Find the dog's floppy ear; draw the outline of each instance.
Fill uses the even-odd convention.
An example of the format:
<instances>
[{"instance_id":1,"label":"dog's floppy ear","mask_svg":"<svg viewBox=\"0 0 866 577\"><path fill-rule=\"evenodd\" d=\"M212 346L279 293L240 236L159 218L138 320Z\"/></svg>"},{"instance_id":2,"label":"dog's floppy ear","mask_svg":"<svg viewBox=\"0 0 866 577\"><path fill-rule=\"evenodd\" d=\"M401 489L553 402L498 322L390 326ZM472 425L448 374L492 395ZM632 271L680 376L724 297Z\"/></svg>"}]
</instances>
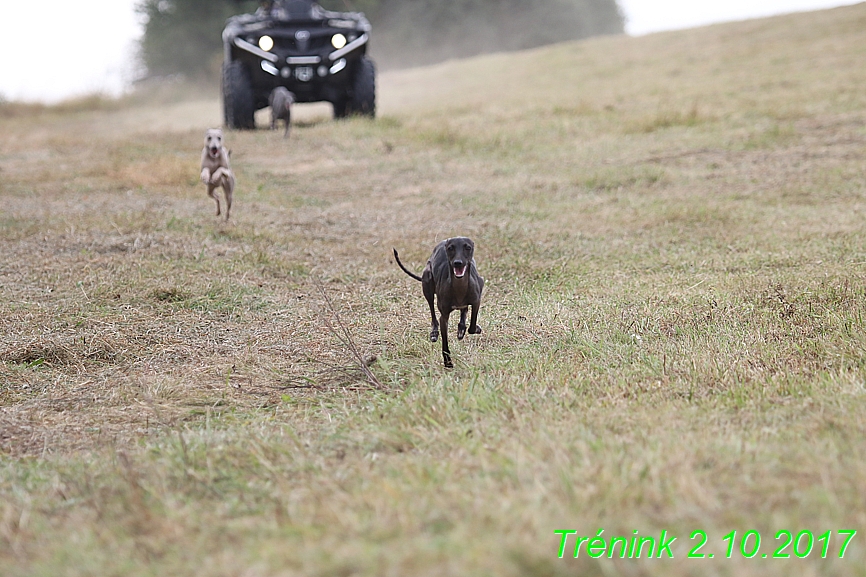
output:
<instances>
[{"instance_id":1,"label":"dog's floppy ear","mask_svg":"<svg viewBox=\"0 0 866 577\"><path fill-rule=\"evenodd\" d=\"M227 152L228 157L231 158L232 149L228 149Z\"/></svg>"}]
</instances>

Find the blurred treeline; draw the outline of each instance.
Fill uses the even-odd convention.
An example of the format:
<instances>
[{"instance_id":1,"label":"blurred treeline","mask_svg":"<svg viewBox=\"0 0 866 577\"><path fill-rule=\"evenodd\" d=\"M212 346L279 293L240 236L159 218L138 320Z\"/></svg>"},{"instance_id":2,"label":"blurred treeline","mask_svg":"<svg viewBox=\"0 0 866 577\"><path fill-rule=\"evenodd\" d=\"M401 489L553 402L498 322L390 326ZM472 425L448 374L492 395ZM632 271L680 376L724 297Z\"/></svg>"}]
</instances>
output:
<instances>
[{"instance_id":1,"label":"blurred treeline","mask_svg":"<svg viewBox=\"0 0 866 577\"><path fill-rule=\"evenodd\" d=\"M344 11L363 11L373 26L370 53L382 69L426 64L489 52L517 50L596 35L623 33L623 18L615 0L319 0L325 9ZM136 8L146 24L141 44L141 60L148 76L182 75L195 80L212 80L218 76L222 58L221 32L227 18L235 14L255 11L260 2L241 0L140 0Z\"/></svg>"}]
</instances>

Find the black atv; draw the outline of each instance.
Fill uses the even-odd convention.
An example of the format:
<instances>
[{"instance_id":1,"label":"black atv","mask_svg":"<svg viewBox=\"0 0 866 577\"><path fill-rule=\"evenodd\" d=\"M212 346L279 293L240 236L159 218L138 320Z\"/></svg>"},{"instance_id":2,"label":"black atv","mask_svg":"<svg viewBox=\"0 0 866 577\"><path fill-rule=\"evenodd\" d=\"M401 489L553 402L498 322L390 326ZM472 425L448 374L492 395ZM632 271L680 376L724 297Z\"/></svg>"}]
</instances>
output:
<instances>
[{"instance_id":1,"label":"black atv","mask_svg":"<svg viewBox=\"0 0 866 577\"><path fill-rule=\"evenodd\" d=\"M371 27L363 13L327 11L311 0L279 0L265 3L254 14L243 14L229 19L223 32L224 54L222 85L225 125L234 129L255 129L254 112L268 106L268 98L274 87L283 86L295 94L296 102L332 102L336 119L353 114L375 117L375 64L366 56Z\"/></svg>"}]
</instances>

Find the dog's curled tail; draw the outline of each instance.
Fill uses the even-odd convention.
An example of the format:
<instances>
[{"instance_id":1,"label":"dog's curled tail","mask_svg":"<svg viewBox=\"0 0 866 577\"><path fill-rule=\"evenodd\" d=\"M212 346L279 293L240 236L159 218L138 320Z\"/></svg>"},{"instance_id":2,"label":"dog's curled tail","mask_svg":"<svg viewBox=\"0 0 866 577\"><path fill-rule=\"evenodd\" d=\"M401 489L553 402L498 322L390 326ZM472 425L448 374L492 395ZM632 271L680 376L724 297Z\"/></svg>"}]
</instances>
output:
<instances>
[{"instance_id":1,"label":"dog's curled tail","mask_svg":"<svg viewBox=\"0 0 866 577\"><path fill-rule=\"evenodd\" d=\"M405 273L414 279L423 282L423 279L419 276L411 272L403 265L398 256L398 252L397 252L396 248L392 248L393 252L396 262Z\"/></svg>"}]
</instances>

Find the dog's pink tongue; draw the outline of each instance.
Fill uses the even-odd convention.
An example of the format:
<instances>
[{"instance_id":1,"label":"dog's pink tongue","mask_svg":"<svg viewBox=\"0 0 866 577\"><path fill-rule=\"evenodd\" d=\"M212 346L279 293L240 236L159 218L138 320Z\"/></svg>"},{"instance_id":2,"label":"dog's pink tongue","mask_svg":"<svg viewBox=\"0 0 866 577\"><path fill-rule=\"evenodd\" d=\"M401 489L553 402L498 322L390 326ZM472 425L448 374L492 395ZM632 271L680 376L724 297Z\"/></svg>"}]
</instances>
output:
<instances>
[{"instance_id":1,"label":"dog's pink tongue","mask_svg":"<svg viewBox=\"0 0 866 577\"><path fill-rule=\"evenodd\" d=\"M459 267L455 266L454 268L454 272L455 276L459 278L463 277L466 271L466 267Z\"/></svg>"}]
</instances>

